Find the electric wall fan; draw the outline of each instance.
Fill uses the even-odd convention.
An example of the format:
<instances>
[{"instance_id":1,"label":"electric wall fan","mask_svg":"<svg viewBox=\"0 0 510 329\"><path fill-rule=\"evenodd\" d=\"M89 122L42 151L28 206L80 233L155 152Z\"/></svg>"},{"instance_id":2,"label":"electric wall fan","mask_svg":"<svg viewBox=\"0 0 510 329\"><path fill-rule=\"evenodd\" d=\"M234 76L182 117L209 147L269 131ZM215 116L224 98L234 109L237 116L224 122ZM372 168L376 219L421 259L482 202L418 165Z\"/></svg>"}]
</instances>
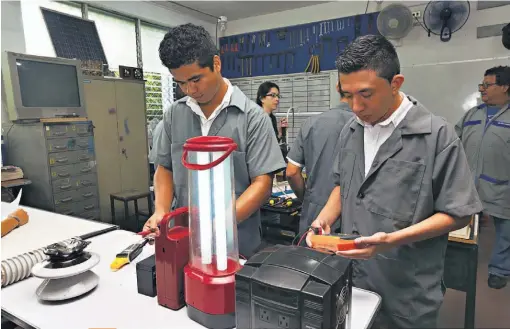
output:
<instances>
[{"instance_id":1,"label":"electric wall fan","mask_svg":"<svg viewBox=\"0 0 510 329\"><path fill-rule=\"evenodd\" d=\"M379 14L377 20L377 27L379 31L382 35L388 39L398 40L403 38L410 32L413 27L413 22L414 18L411 11L407 6L400 4L391 4L384 8Z\"/></svg>"},{"instance_id":2,"label":"electric wall fan","mask_svg":"<svg viewBox=\"0 0 510 329\"><path fill-rule=\"evenodd\" d=\"M431 33L440 36L440 40L447 43L451 38L452 34L461 29L467 21L470 14L470 5L469 1L430 1L427 5L424 12L424 18L423 18L425 27L430 37Z\"/></svg>"}]
</instances>

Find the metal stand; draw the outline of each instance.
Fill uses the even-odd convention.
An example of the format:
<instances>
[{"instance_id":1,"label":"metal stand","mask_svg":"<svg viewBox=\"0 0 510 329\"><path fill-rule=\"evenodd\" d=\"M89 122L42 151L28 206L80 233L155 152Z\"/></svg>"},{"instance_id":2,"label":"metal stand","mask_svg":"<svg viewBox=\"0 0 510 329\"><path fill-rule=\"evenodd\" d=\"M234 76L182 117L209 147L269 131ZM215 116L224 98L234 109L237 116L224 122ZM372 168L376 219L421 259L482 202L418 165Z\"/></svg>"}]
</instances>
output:
<instances>
[{"instance_id":1,"label":"metal stand","mask_svg":"<svg viewBox=\"0 0 510 329\"><path fill-rule=\"evenodd\" d=\"M450 238L446 252L444 275L444 282L447 288L458 290L466 293L464 329L475 329L476 296L477 270L478 260L478 245L476 241L468 240L461 242L457 239Z\"/></svg>"}]
</instances>

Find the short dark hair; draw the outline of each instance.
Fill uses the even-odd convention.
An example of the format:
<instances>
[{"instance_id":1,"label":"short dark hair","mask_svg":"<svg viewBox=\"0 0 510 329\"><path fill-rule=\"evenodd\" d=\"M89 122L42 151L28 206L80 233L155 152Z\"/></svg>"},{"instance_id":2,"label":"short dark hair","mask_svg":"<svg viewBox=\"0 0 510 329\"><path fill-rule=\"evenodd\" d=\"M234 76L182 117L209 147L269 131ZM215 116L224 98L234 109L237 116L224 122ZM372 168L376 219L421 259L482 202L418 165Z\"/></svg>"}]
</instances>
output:
<instances>
[{"instance_id":1,"label":"short dark hair","mask_svg":"<svg viewBox=\"0 0 510 329\"><path fill-rule=\"evenodd\" d=\"M507 92L510 96L510 67L508 66L499 66L488 69L485 73L484 76L494 75L496 78L496 84L502 86L509 86Z\"/></svg>"},{"instance_id":2,"label":"short dark hair","mask_svg":"<svg viewBox=\"0 0 510 329\"><path fill-rule=\"evenodd\" d=\"M280 90L279 86L275 83L270 81L266 81L259 86L257 93L256 103L260 106L262 107L262 103L261 99L264 98L271 89L274 88L278 89L279 92Z\"/></svg>"},{"instance_id":3,"label":"short dark hair","mask_svg":"<svg viewBox=\"0 0 510 329\"><path fill-rule=\"evenodd\" d=\"M336 61L336 66L339 73L347 74L363 70L372 70L376 72L378 76L391 82L393 77L400 73L400 65L397 53L392 43L382 36L378 35L365 35L357 38L346 47L342 53L338 57Z\"/></svg>"},{"instance_id":4,"label":"short dark hair","mask_svg":"<svg viewBox=\"0 0 510 329\"><path fill-rule=\"evenodd\" d=\"M197 62L200 67L208 67L213 71L213 57L219 53L215 43L208 32L203 27L188 23L171 28L165 35L159 46L159 54L162 64L169 69L175 69L185 65L189 65Z\"/></svg>"}]
</instances>

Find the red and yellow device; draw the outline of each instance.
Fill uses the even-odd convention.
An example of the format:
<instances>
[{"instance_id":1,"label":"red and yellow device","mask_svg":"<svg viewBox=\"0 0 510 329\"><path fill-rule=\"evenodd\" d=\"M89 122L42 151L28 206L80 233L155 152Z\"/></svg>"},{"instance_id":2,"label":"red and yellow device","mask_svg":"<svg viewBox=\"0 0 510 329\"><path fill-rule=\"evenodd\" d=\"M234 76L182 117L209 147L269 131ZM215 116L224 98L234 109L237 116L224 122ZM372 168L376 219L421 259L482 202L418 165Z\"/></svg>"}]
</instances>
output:
<instances>
[{"instance_id":1,"label":"red and yellow device","mask_svg":"<svg viewBox=\"0 0 510 329\"><path fill-rule=\"evenodd\" d=\"M337 235L312 235L310 238L312 244L312 248L317 249L323 249L334 252L341 251L356 249L355 239L359 237L359 235L345 234L341 234Z\"/></svg>"}]
</instances>

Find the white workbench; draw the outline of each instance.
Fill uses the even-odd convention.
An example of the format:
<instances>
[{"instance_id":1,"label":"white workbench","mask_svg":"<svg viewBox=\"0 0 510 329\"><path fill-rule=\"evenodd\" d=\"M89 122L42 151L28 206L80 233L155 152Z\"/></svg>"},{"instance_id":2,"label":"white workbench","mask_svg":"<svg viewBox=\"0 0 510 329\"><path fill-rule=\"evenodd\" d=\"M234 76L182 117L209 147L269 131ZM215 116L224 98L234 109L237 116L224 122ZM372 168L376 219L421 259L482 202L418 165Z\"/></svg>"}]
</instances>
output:
<instances>
[{"instance_id":1,"label":"white workbench","mask_svg":"<svg viewBox=\"0 0 510 329\"><path fill-rule=\"evenodd\" d=\"M28 213L29 219L28 223L13 230L5 236L1 238L1 259L3 260L50 245L70 238L115 226L110 224L96 221L87 220L24 206L20 206ZM1 202L3 220L10 211L18 207L8 203Z\"/></svg>"},{"instance_id":2,"label":"white workbench","mask_svg":"<svg viewBox=\"0 0 510 329\"><path fill-rule=\"evenodd\" d=\"M111 328L122 329L159 328L176 328L203 329L203 327L189 319L184 308L178 311L173 311L158 305L157 297L151 298L137 293L136 272L136 267L135 263L144 259L154 253L154 247L146 244L143 251L132 264L128 264L118 272L112 272L109 267L116 254L132 243L139 241L140 237L131 232L116 230L90 239L91 243L86 249L100 255L100 263L92 269L100 278L99 285L92 292L73 300L55 303L43 303L38 300L35 294L37 288L43 280L33 277L16 283L2 289L1 295L2 315L21 326L27 328L52 329L68 329ZM364 329L368 327L380 303L380 297L374 293L354 288L353 292L352 329ZM72 234L68 233L64 236L55 236L61 240L77 234L74 230ZM46 245L48 240L37 244ZM73 218L62 218L62 220L68 219L74 222Z\"/></svg>"}]
</instances>

